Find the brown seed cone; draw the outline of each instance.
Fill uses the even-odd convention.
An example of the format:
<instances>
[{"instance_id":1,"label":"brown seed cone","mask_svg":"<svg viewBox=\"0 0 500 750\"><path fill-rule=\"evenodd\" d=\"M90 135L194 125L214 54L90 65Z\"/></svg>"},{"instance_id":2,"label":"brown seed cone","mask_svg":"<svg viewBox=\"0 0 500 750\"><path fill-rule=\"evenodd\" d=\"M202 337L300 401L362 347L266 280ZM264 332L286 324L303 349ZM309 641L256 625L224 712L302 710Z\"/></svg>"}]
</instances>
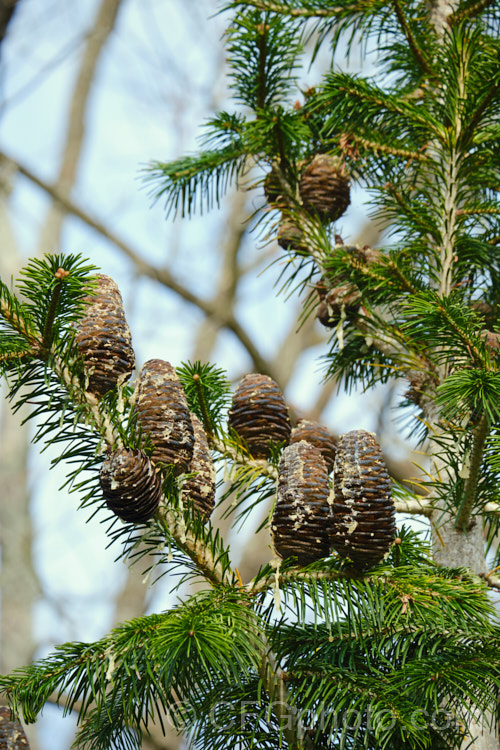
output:
<instances>
[{"instance_id":1,"label":"brown seed cone","mask_svg":"<svg viewBox=\"0 0 500 750\"><path fill-rule=\"evenodd\" d=\"M482 315L486 318L492 314L493 310L492 306L487 302L483 300L477 300L472 302L470 306L473 310Z\"/></svg>"},{"instance_id":2,"label":"brown seed cone","mask_svg":"<svg viewBox=\"0 0 500 750\"><path fill-rule=\"evenodd\" d=\"M161 481L154 468L153 464L144 452L134 449L123 448L112 453L103 464L100 471L100 485L108 508L124 521L137 523L145 521L152 517L158 508L161 497Z\"/></svg>"},{"instance_id":3,"label":"brown seed cone","mask_svg":"<svg viewBox=\"0 0 500 750\"><path fill-rule=\"evenodd\" d=\"M295 443L303 440L316 446L320 451L325 462L328 474L332 471L336 453L336 440L323 425L316 421L303 419L299 419L296 426L291 433L290 443Z\"/></svg>"},{"instance_id":4,"label":"brown seed cone","mask_svg":"<svg viewBox=\"0 0 500 750\"><path fill-rule=\"evenodd\" d=\"M264 193L267 201L271 206L278 206L284 203L283 193L284 195L284 187L275 168L272 168L266 175L263 185L264 189Z\"/></svg>"},{"instance_id":5,"label":"brown seed cone","mask_svg":"<svg viewBox=\"0 0 500 750\"><path fill-rule=\"evenodd\" d=\"M229 425L239 436L246 445L250 453L256 458L268 458L271 452L271 443L288 443L290 438L291 426L288 410L283 395L274 380L268 376L260 374L248 374L242 378L234 394L228 420Z\"/></svg>"},{"instance_id":6,"label":"brown seed cone","mask_svg":"<svg viewBox=\"0 0 500 750\"><path fill-rule=\"evenodd\" d=\"M383 253L379 249L375 248L366 245L361 248L356 248L357 253L364 263L369 266L374 263L378 263L384 258Z\"/></svg>"},{"instance_id":7,"label":"brown seed cone","mask_svg":"<svg viewBox=\"0 0 500 750\"><path fill-rule=\"evenodd\" d=\"M350 185L348 177L339 166L338 160L332 156L324 154L317 154L304 169L299 182L299 191L305 209L310 212L317 212L324 221L336 221L346 210L350 203Z\"/></svg>"},{"instance_id":8,"label":"brown seed cone","mask_svg":"<svg viewBox=\"0 0 500 750\"><path fill-rule=\"evenodd\" d=\"M280 246L281 247L286 250L307 251L307 249L302 231L293 222L285 220L280 225L278 229L277 241Z\"/></svg>"},{"instance_id":9,"label":"brown seed cone","mask_svg":"<svg viewBox=\"0 0 500 750\"><path fill-rule=\"evenodd\" d=\"M205 431L201 422L195 414L191 414L195 440L192 459L189 468L189 472L196 472L195 476L186 480L182 488L182 498L191 500L199 513L208 519L214 508L215 502L216 472Z\"/></svg>"},{"instance_id":10,"label":"brown seed cone","mask_svg":"<svg viewBox=\"0 0 500 750\"><path fill-rule=\"evenodd\" d=\"M158 359L151 359L144 364L138 377L134 396L135 410L144 434L149 433L154 447L152 458L154 463L172 466L176 475L187 472L192 458L194 445L194 433L186 397L174 367L168 362Z\"/></svg>"},{"instance_id":11,"label":"brown seed cone","mask_svg":"<svg viewBox=\"0 0 500 750\"><path fill-rule=\"evenodd\" d=\"M318 307L316 315L317 319L326 327L333 328L337 326L344 314L345 318L351 318L357 314L361 305L361 295L358 287L351 283L347 282L329 290Z\"/></svg>"},{"instance_id":12,"label":"brown seed cone","mask_svg":"<svg viewBox=\"0 0 500 750\"><path fill-rule=\"evenodd\" d=\"M481 338L485 343L486 347L492 350L496 350L500 349L500 334L486 330L482 330L481 333Z\"/></svg>"},{"instance_id":13,"label":"brown seed cone","mask_svg":"<svg viewBox=\"0 0 500 750\"><path fill-rule=\"evenodd\" d=\"M336 457L334 467L334 500L332 508L331 543L340 556L350 558L356 567L362 568L369 567L379 562L389 550L395 536L395 510L391 495L391 483L381 450L373 434L363 430L355 430L342 435L338 440Z\"/></svg>"},{"instance_id":14,"label":"brown seed cone","mask_svg":"<svg viewBox=\"0 0 500 750\"><path fill-rule=\"evenodd\" d=\"M330 513L330 488L327 470L319 448L306 441L301 441L287 446L284 450L279 464L278 477L277 498L271 524L274 547L278 555L283 558L295 556L300 567L328 556L330 552L330 545L328 528Z\"/></svg>"},{"instance_id":15,"label":"brown seed cone","mask_svg":"<svg viewBox=\"0 0 500 750\"><path fill-rule=\"evenodd\" d=\"M135 365L135 360L130 331L124 315L122 299L117 284L108 276L99 274L96 293L87 297L88 306L84 316L78 324L75 339L78 349L84 360L84 367L88 383L87 390L97 396L101 396L130 377Z\"/></svg>"},{"instance_id":16,"label":"brown seed cone","mask_svg":"<svg viewBox=\"0 0 500 750\"><path fill-rule=\"evenodd\" d=\"M30 746L22 725L11 713L10 708L6 706L0 706L0 750L29 750Z\"/></svg>"}]
</instances>

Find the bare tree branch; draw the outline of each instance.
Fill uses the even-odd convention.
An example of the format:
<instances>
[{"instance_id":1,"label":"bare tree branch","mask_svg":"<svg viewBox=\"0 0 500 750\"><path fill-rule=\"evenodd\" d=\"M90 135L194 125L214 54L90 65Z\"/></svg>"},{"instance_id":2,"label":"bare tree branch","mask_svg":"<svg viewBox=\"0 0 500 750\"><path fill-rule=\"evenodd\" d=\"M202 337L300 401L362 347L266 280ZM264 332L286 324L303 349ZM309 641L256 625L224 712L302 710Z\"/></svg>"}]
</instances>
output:
<instances>
[{"instance_id":1,"label":"bare tree branch","mask_svg":"<svg viewBox=\"0 0 500 750\"><path fill-rule=\"evenodd\" d=\"M7 28L12 19L15 10L19 0L0 0L0 42L3 41L7 31Z\"/></svg>"},{"instance_id":2,"label":"bare tree branch","mask_svg":"<svg viewBox=\"0 0 500 750\"><path fill-rule=\"evenodd\" d=\"M102 0L93 28L89 35L81 63L78 76L71 101L66 136L59 172L55 185L59 193L69 196L75 180L85 134L85 114L99 59L102 51L114 26L122 0ZM54 202L50 207L41 236L40 247L50 247L57 243L65 215L59 202Z\"/></svg>"},{"instance_id":3,"label":"bare tree branch","mask_svg":"<svg viewBox=\"0 0 500 750\"><path fill-rule=\"evenodd\" d=\"M69 213L78 218L101 236L117 247L135 266L137 273L157 281L177 294L186 301L194 305L206 315L232 332L246 349L253 362L255 369L262 374L267 374L276 379L273 365L260 352L250 336L238 322L233 315L224 310L219 310L214 302L204 300L192 292L175 279L167 268L159 268L148 263L129 245L110 230L101 222L79 207L74 202L64 195L53 185L36 176L32 171L15 160L0 152L0 159L7 159L17 168L18 172L49 194L56 201Z\"/></svg>"}]
</instances>

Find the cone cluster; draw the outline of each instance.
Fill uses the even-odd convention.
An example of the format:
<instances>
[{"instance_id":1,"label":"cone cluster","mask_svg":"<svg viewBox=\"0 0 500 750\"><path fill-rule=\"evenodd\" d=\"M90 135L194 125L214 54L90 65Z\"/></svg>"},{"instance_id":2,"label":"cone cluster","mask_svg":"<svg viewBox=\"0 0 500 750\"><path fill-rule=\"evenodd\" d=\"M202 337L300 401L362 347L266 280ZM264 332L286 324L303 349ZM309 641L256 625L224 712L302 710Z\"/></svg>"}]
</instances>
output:
<instances>
[{"instance_id":1,"label":"cone cluster","mask_svg":"<svg viewBox=\"0 0 500 750\"><path fill-rule=\"evenodd\" d=\"M234 394L228 418L229 427L236 432L247 448L252 456L256 458L267 458L271 455L272 444L281 443L288 444L291 432L291 424L287 406L282 393L273 379L268 376L260 374L250 374L243 377Z\"/></svg>"},{"instance_id":2,"label":"cone cluster","mask_svg":"<svg viewBox=\"0 0 500 750\"><path fill-rule=\"evenodd\" d=\"M276 502L271 524L271 531L275 550L281 558L296 556L299 567L329 556L330 546L328 529L330 488L327 469L319 448L303 440L292 444L285 448L280 459Z\"/></svg>"},{"instance_id":3,"label":"cone cluster","mask_svg":"<svg viewBox=\"0 0 500 750\"><path fill-rule=\"evenodd\" d=\"M86 390L100 397L129 378L135 366L135 358L131 340L131 334L125 317L121 295L115 281L108 276L100 274L97 278L98 284L95 294L90 295L85 299L88 304L84 315L77 327L75 339L79 352L83 357L86 380Z\"/></svg>"},{"instance_id":4,"label":"cone cluster","mask_svg":"<svg viewBox=\"0 0 500 750\"><path fill-rule=\"evenodd\" d=\"M134 397L134 407L144 435L149 435L154 448L151 457L155 465L172 466L175 475L188 472L194 449L194 430L185 394L174 367L170 363L160 359L151 359L144 364L138 377Z\"/></svg>"},{"instance_id":5,"label":"cone cluster","mask_svg":"<svg viewBox=\"0 0 500 750\"><path fill-rule=\"evenodd\" d=\"M189 467L189 472L195 474L184 482L182 489L182 499L192 501L198 513L208 519L212 512L215 504L216 472L205 431L202 424L196 415L191 412L191 418L194 431L194 445L192 458Z\"/></svg>"},{"instance_id":6,"label":"cone cluster","mask_svg":"<svg viewBox=\"0 0 500 750\"><path fill-rule=\"evenodd\" d=\"M343 215L350 203L350 185L348 177L335 157L325 154L317 154L303 170L299 184L299 193L305 209L312 213L317 213L323 221L334 222Z\"/></svg>"},{"instance_id":7,"label":"cone cluster","mask_svg":"<svg viewBox=\"0 0 500 750\"><path fill-rule=\"evenodd\" d=\"M139 450L124 448L112 453L104 462L100 471L100 485L104 498L109 509L124 521L136 523L143 522L152 517L159 506L161 495L161 481L152 463L146 454Z\"/></svg>"},{"instance_id":8,"label":"cone cluster","mask_svg":"<svg viewBox=\"0 0 500 750\"><path fill-rule=\"evenodd\" d=\"M348 432L336 441L320 423L301 419L292 431L287 405L278 385L268 375L248 374L241 380L234 394L227 423L255 459L269 459L275 444L284 445L278 469L277 498L271 525L275 550L280 557L294 556L301 566L329 556L332 547L360 569L380 562L388 550L395 535L395 517L390 480L378 445L373 435L363 430ZM159 469L171 466L175 475L190 474L182 486L182 498L192 503L200 515L208 519L215 505L216 473L203 425L189 409L185 394L174 367L164 360L152 359L145 363L138 377L132 401L138 424L151 442L151 458L142 450L126 448L114 450L102 465L99 478L104 499L109 509L126 522L141 523L154 516L161 499L162 487ZM88 309L76 332L76 342L83 357L89 391L101 396L128 378L134 366L134 353L119 291L114 281L107 276L99 275L97 294L88 297ZM342 304L346 305L351 299L346 292ZM333 467L333 490L328 478ZM358 304L354 294L351 304Z\"/></svg>"},{"instance_id":9,"label":"cone cluster","mask_svg":"<svg viewBox=\"0 0 500 750\"><path fill-rule=\"evenodd\" d=\"M331 530L331 544L341 557L349 557L357 567L369 567L379 562L385 556L395 536L395 511L391 496L391 482L385 465L380 447L372 434L364 430L355 430L342 435L338 440L336 457L334 467L334 499L332 507Z\"/></svg>"},{"instance_id":10,"label":"cone cluster","mask_svg":"<svg viewBox=\"0 0 500 750\"><path fill-rule=\"evenodd\" d=\"M275 550L280 557L296 556L299 567L329 556L333 548L342 558L348 558L355 567L361 570L379 563L389 550L395 536L395 511L391 496L391 484L379 445L372 434L363 430L351 431L341 436L336 444L321 425L304 421L293 430L290 444L283 452L278 471L277 498L271 525ZM329 479L329 467L333 464L332 488Z\"/></svg>"}]
</instances>

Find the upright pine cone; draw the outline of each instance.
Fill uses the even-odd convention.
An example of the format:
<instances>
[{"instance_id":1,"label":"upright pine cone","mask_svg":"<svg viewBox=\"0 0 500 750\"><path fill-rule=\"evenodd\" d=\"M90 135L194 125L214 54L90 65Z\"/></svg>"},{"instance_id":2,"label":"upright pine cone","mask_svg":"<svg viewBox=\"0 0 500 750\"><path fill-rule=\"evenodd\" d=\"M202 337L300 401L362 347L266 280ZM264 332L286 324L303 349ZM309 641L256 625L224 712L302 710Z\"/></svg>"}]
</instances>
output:
<instances>
[{"instance_id":1,"label":"upright pine cone","mask_svg":"<svg viewBox=\"0 0 500 750\"><path fill-rule=\"evenodd\" d=\"M271 531L276 552L282 558L296 556L299 567L329 556L330 546L328 527L330 512L330 487L327 469L319 448L306 441L289 444L284 450L280 460L278 476L277 498L271 524Z\"/></svg>"},{"instance_id":2,"label":"upright pine cone","mask_svg":"<svg viewBox=\"0 0 500 750\"><path fill-rule=\"evenodd\" d=\"M248 374L242 378L234 394L231 408L229 412L229 425L245 443L254 458L267 458L271 451L271 443L288 443L291 431L291 425L287 407L283 395L274 380L268 376L260 374Z\"/></svg>"},{"instance_id":3,"label":"upright pine cone","mask_svg":"<svg viewBox=\"0 0 500 750\"><path fill-rule=\"evenodd\" d=\"M158 359L151 359L144 364L138 377L134 397L135 410L144 434L149 433L154 447L152 457L153 463L173 466L175 475L187 472L192 458L194 445L194 433L186 397L174 367L168 362Z\"/></svg>"},{"instance_id":4,"label":"upright pine cone","mask_svg":"<svg viewBox=\"0 0 500 750\"><path fill-rule=\"evenodd\" d=\"M294 222L287 220L283 220L278 228L277 241L282 249L298 252L307 253L307 246L306 241L302 232Z\"/></svg>"},{"instance_id":5,"label":"upright pine cone","mask_svg":"<svg viewBox=\"0 0 500 750\"><path fill-rule=\"evenodd\" d=\"M299 184L299 192L305 209L310 212L317 212L324 221L336 221L346 210L350 203L350 186L349 179L343 169L339 167L338 159L330 155L318 154L309 163L302 173Z\"/></svg>"},{"instance_id":6,"label":"upright pine cone","mask_svg":"<svg viewBox=\"0 0 500 750\"><path fill-rule=\"evenodd\" d=\"M388 551L395 536L395 511L391 496L391 482L385 465L380 447L372 434L364 430L355 430L342 435L338 440L336 457L334 467L334 491L333 514L331 524L331 543L340 556L350 558L356 567L363 568L369 567L379 562Z\"/></svg>"},{"instance_id":7,"label":"upright pine cone","mask_svg":"<svg viewBox=\"0 0 500 750\"><path fill-rule=\"evenodd\" d=\"M124 521L137 523L145 521L152 517L158 508L161 497L161 481L154 468L153 464L145 453L139 450L124 448L112 453L104 462L100 471L100 483L104 498L109 509Z\"/></svg>"},{"instance_id":8,"label":"upright pine cone","mask_svg":"<svg viewBox=\"0 0 500 750\"><path fill-rule=\"evenodd\" d=\"M332 471L334 463L336 451L336 440L322 424L316 421L303 419L299 419L296 426L291 433L290 443L296 443L303 440L317 447L320 451L325 462L328 473Z\"/></svg>"},{"instance_id":9,"label":"upright pine cone","mask_svg":"<svg viewBox=\"0 0 500 750\"><path fill-rule=\"evenodd\" d=\"M330 289L324 296L318 307L316 316L319 321L326 327L332 328L336 327L342 318L350 319L358 314L361 304L361 294L357 286L349 282Z\"/></svg>"},{"instance_id":10,"label":"upright pine cone","mask_svg":"<svg viewBox=\"0 0 500 750\"><path fill-rule=\"evenodd\" d=\"M8 706L0 706L0 750L30 750L30 746L22 725L12 714Z\"/></svg>"},{"instance_id":11,"label":"upright pine cone","mask_svg":"<svg viewBox=\"0 0 500 750\"><path fill-rule=\"evenodd\" d=\"M116 386L128 379L135 366L135 357L131 342L131 335L125 317L121 295L115 281L108 276L99 274L97 292L85 298L88 303L84 316L77 325L75 340L79 351L83 356L85 373L88 380L87 390L97 396L101 396Z\"/></svg>"},{"instance_id":12,"label":"upright pine cone","mask_svg":"<svg viewBox=\"0 0 500 750\"><path fill-rule=\"evenodd\" d=\"M205 431L201 422L195 414L190 414L194 430L194 447L192 459L189 468L189 472L196 472L196 475L186 480L182 488L182 498L191 500L199 513L208 519L213 510L215 502L216 473Z\"/></svg>"},{"instance_id":13,"label":"upright pine cone","mask_svg":"<svg viewBox=\"0 0 500 750\"><path fill-rule=\"evenodd\" d=\"M263 185L264 187L264 192L267 202L274 207L284 204L284 197L285 187L282 183L276 168L274 166L266 175Z\"/></svg>"}]
</instances>

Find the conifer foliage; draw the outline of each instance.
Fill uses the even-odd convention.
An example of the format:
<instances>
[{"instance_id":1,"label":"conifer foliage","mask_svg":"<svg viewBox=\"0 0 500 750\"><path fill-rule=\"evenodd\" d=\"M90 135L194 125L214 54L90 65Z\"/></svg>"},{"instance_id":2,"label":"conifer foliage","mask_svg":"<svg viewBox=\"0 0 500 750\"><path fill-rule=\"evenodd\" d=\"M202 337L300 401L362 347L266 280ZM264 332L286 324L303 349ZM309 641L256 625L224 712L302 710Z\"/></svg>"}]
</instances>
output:
<instances>
[{"instance_id":1,"label":"conifer foliage","mask_svg":"<svg viewBox=\"0 0 500 750\"><path fill-rule=\"evenodd\" d=\"M499 587L498 577L484 569L437 565L425 539L404 525L396 529L394 511L419 511L431 518L437 537L451 527L457 545L478 527L494 546L500 519L500 323L500 228L497 195L500 182L500 12L496 2L393 0L237 0L225 3L228 25L226 39L235 111L218 113L206 124L203 150L171 163L153 163L147 176L168 212L188 214L216 206L232 181L261 189L260 221L283 249L288 287L308 291L304 314L314 314L331 333L325 364L329 375L367 388L396 376L408 380L402 407L432 460L420 495L390 479L375 437L360 430L334 439L321 424L292 425L280 387L261 373L250 374L234 394L224 372L213 364L149 361L135 378L132 345L117 286L77 255L52 255L29 263L15 287L0 285L0 365L15 410L28 402L38 443L60 445L55 463L68 464L67 487L79 497L81 507L101 518L124 559L153 568L158 565L204 582L199 592L166 611L123 623L96 643L66 643L44 659L2 677L0 684L16 718L34 722L50 696L79 717L77 748L138 748L151 723L173 723L197 748L391 749L460 748L475 741L478 723L494 725L500 686L500 632L487 584ZM251 581L241 581L229 548L210 519L215 502L239 524L271 497L274 505L269 523L276 547ZM355 188L367 188L371 206L387 228L385 244L379 249L344 243L339 232ZM355 40L379 50L370 77L348 74L338 62ZM325 45L332 45L332 65L312 87L300 88L310 53L316 58Z\"/></svg>"}]
</instances>

